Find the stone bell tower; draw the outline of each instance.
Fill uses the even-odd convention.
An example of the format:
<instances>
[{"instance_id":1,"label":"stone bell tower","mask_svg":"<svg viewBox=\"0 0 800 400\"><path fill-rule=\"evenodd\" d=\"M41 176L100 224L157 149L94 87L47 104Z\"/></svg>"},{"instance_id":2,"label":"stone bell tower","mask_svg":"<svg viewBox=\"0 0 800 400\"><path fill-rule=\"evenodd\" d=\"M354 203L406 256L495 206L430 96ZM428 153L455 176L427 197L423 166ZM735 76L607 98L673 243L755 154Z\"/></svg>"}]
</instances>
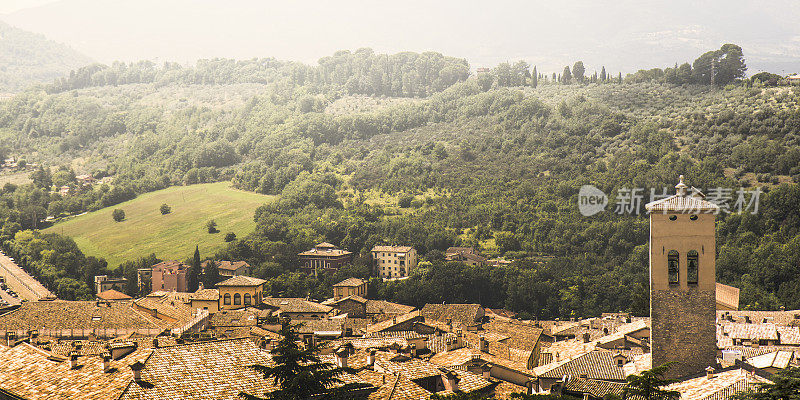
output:
<instances>
[{"instance_id":1,"label":"stone bell tower","mask_svg":"<svg viewBox=\"0 0 800 400\"><path fill-rule=\"evenodd\" d=\"M650 238L649 242L652 366L656 367L669 362L674 362L667 374L668 379L704 373L705 368L716 364L715 233L715 216L719 209L716 205L705 200L703 195L698 192L690 194L681 174L675 195L649 203L645 206L650 216Z\"/></svg>"}]
</instances>

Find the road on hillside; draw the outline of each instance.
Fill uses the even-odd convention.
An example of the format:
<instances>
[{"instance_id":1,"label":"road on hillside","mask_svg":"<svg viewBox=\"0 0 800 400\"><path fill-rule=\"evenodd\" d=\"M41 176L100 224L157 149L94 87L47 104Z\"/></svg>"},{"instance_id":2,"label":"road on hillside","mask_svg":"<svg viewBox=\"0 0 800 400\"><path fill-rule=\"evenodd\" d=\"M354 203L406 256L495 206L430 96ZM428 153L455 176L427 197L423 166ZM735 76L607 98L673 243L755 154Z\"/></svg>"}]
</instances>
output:
<instances>
[{"instance_id":1,"label":"road on hillside","mask_svg":"<svg viewBox=\"0 0 800 400\"><path fill-rule=\"evenodd\" d=\"M20 300L24 299L30 301L37 301L45 297L55 297L52 293L26 272L8 257L4 253L0 252L0 273L5 279L6 285L12 290L18 294Z\"/></svg>"}]
</instances>

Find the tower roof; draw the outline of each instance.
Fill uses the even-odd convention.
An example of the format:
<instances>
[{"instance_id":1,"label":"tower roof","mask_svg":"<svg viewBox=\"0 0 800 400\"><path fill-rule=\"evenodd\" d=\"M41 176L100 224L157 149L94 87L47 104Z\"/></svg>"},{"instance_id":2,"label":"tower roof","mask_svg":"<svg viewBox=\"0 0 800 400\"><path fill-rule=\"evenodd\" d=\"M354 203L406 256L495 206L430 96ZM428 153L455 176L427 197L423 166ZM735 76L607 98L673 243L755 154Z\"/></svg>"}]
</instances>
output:
<instances>
[{"instance_id":1,"label":"tower roof","mask_svg":"<svg viewBox=\"0 0 800 400\"><path fill-rule=\"evenodd\" d=\"M680 174L679 183L675 186L676 190L675 195L648 203L644 207L651 213L655 213L659 212L666 213L670 212L691 213L717 213L720 207L711 202L705 200L705 195L695 188L691 186L691 193L689 193L688 186L683 183L684 176Z\"/></svg>"}]
</instances>

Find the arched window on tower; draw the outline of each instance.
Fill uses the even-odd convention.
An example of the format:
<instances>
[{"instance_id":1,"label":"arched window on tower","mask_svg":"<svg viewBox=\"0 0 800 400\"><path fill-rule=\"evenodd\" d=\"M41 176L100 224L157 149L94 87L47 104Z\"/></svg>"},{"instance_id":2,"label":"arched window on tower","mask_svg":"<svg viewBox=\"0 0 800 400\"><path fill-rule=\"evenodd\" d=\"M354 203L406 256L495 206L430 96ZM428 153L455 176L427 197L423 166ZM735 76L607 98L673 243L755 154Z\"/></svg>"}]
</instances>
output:
<instances>
[{"instance_id":1,"label":"arched window on tower","mask_svg":"<svg viewBox=\"0 0 800 400\"><path fill-rule=\"evenodd\" d=\"M231 303L231 295L228 293L226 293L223 298L224 300L224 305L230 305Z\"/></svg>"},{"instance_id":2,"label":"arched window on tower","mask_svg":"<svg viewBox=\"0 0 800 400\"><path fill-rule=\"evenodd\" d=\"M250 294L249 293L245 293L243 298L244 300L244 305L248 306L251 305L251 298L252 298Z\"/></svg>"},{"instance_id":3,"label":"arched window on tower","mask_svg":"<svg viewBox=\"0 0 800 400\"><path fill-rule=\"evenodd\" d=\"M675 250L671 250L668 254L668 261L667 265L668 273L668 280L669 284L675 284L679 283L679 253Z\"/></svg>"},{"instance_id":4,"label":"arched window on tower","mask_svg":"<svg viewBox=\"0 0 800 400\"><path fill-rule=\"evenodd\" d=\"M242 294L236 293L235 293L233 298L234 302L234 305L241 305L241 300L242 302L241 295Z\"/></svg>"},{"instance_id":5,"label":"arched window on tower","mask_svg":"<svg viewBox=\"0 0 800 400\"><path fill-rule=\"evenodd\" d=\"M692 250L687 253L687 283L692 284L697 284L699 279L699 256L697 251Z\"/></svg>"}]
</instances>

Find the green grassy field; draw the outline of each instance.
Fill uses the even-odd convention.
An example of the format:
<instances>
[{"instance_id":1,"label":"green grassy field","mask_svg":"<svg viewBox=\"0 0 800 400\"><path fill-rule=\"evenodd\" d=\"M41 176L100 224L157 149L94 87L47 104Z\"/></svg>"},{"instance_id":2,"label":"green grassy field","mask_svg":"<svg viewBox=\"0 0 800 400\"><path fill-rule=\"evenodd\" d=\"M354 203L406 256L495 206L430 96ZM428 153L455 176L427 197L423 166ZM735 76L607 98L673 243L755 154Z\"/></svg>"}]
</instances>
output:
<instances>
[{"instance_id":1,"label":"green grassy field","mask_svg":"<svg viewBox=\"0 0 800 400\"><path fill-rule=\"evenodd\" d=\"M112 268L127 260L131 260L154 253L161 259L184 259L192 256L196 244L200 246L201 254L209 254L225 245L223 238L226 232L234 232L239 237L250 233L254 229L253 213L258 206L274 200L275 196L268 196L233 189L228 181L216 183L174 187L142 195L133 200L57 223L44 231L60 233L72 237L85 254L105 258ZM126 212L126 219L118 223L113 220L111 214L116 207ZM219 233L208 234L204 224L212 218L217 222ZM171 213L162 216L158 208L166 202L172 209Z\"/></svg>"}]
</instances>

